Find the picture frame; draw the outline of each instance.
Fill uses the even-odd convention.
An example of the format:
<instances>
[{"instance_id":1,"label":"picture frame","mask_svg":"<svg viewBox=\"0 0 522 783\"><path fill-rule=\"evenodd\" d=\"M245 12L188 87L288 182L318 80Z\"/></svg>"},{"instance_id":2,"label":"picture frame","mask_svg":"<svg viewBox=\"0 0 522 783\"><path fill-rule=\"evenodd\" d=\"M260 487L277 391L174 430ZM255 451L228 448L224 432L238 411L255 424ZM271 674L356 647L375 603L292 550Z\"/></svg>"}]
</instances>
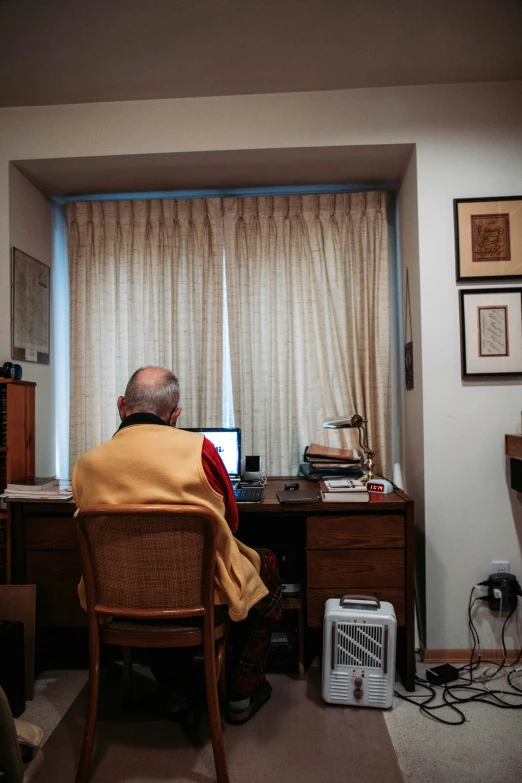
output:
<instances>
[{"instance_id":1,"label":"picture frame","mask_svg":"<svg viewBox=\"0 0 522 783\"><path fill-rule=\"evenodd\" d=\"M500 281L510 279L522 279L522 196L503 196L505 197L454 199L455 248L456 258L456 282L469 281Z\"/></svg>"},{"instance_id":2,"label":"picture frame","mask_svg":"<svg viewBox=\"0 0 522 783\"><path fill-rule=\"evenodd\" d=\"M462 378L480 377L517 376L522 375L522 288L514 288L494 289L463 289L459 290L460 308L461 345Z\"/></svg>"},{"instance_id":3,"label":"picture frame","mask_svg":"<svg viewBox=\"0 0 522 783\"><path fill-rule=\"evenodd\" d=\"M11 330L12 358L16 360L46 364L50 364L50 296L51 284L50 267L14 247L12 253L11 298Z\"/></svg>"}]
</instances>

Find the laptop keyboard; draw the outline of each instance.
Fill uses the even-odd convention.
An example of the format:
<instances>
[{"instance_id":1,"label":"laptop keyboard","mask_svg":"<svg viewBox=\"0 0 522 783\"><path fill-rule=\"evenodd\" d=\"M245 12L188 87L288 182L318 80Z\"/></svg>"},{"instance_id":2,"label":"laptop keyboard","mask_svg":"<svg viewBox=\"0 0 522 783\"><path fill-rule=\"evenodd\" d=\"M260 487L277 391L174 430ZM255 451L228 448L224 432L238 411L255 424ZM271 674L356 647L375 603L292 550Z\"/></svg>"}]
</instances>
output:
<instances>
[{"instance_id":1,"label":"laptop keyboard","mask_svg":"<svg viewBox=\"0 0 522 783\"><path fill-rule=\"evenodd\" d=\"M237 502L260 502L263 500L264 492L264 487L244 487L240 488L234 488L234 494Z\"/></svg>"}]
</instances>

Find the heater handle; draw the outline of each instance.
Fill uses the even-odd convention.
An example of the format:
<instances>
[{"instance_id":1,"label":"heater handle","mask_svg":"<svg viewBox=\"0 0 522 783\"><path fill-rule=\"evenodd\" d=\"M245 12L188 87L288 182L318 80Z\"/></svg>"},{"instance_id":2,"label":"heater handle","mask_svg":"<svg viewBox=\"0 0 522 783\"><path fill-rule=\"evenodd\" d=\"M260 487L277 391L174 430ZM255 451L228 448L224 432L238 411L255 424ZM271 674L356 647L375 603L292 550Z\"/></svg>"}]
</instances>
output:
<instances>
[{"instance_id":1,"label":"heater handle","mask_svg":"<svg viewBox=\"0 0 522 783\"><path fill-rule=\"evenodd\" d=\"M377 610L380 608L381 604L379 599L373 596L365 595L343 595L338 604L342 607L348 607L355 609L366 610L364 609Z\"/></svg>"},{"instance_id":2,"label":"heater handle","mask_svg":"<svg viewBox=\"0 0 522 783\"><path fill-rule=\"evenodd\" d=\"M336 622L333 620L331 630L331 670L335 670L336 656Z\"/></svg>"}]
</instances>

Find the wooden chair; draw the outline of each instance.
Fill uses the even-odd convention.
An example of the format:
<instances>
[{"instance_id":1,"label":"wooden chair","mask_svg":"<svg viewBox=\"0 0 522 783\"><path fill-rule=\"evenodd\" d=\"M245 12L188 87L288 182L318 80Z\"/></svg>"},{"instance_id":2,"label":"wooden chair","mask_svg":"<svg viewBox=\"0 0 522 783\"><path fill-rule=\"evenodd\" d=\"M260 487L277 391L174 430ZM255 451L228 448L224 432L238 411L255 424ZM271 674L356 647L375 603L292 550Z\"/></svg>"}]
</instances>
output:
<instances>
[{"instance_id":1,"label":"wooden chair","mask_svg":"<svg viewBox=\"0 0 522 783\"><path fill-rule=\"evenodd\" d=\"M100 643L119 645L124 649L124 663L130 668L130 647L167 648L203 645L206 688L214 757L218 783L229 783L222 732L217 683L223 667L227 627L227 621L214 622L214 583L217 519L211 511L203 507L187 505L100 505L81 508L77 512L77 527L86 595L89 633L89 701L76 783L86 783L89 778L94 739L99 687ZM151 620L182 620L185 624L150 624ZM194 626L187 626L186 618L194 618Z\"/></svg>"}]
</instances>

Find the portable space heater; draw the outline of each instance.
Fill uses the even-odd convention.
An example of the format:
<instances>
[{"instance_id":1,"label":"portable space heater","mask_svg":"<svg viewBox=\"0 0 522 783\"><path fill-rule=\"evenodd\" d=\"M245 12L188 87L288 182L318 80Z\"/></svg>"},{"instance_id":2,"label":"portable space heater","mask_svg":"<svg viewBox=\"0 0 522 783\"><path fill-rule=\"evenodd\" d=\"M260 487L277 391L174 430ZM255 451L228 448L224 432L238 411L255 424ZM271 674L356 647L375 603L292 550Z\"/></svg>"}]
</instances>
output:
<instances>
[{"instance_id":1,"label":"portable space heater","mask_svg":"<svg viewBox=\"0 0 522 783\"><path fill-rule=\"evenodd\" d=\"M344 596L340 599L326 600L324 623L322 694L325 701L334 704L383 708L391 707L393 700L395 673L396 619L392 604L370 596Z\"/></svg>"}]
</instances>

